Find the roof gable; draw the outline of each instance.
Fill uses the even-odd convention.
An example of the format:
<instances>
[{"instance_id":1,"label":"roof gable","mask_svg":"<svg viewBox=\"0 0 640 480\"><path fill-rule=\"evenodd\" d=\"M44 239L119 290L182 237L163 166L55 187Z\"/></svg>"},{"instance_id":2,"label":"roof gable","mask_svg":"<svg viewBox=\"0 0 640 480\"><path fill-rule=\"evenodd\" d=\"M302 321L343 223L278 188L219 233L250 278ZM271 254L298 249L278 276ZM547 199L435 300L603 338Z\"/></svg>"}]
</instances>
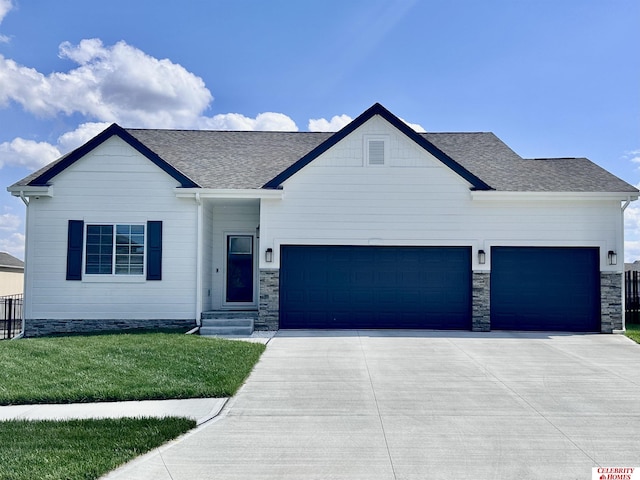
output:
<instances>
[{"instance_id":1,"label":"roof gable","mask_svg":"<svg viewBox=\"0 0 640 480\"><path fill-rule=\"evenodd\" d=\"M181 187L188 188L199 187L199 185L176 169L176 168L167 162L120 126L114 123L109 127L91 140L63 157L30 180L27 185L32 186L46 186L56 176L113 136L117 136L128 144L180 183Z\"/></svg>"},{"instance_id":2,"label":"roof gable","mask_svg":"<svg viewBox=\"0 0 640 480\"><path fill-rule=\"evenodd\" d=\"M471 184L473 190L491 190L492 188L478 177L473 174L446 154L427 139L419 134L380 104L376 103L353 121L319 145L295 163L283 171L264 185L263 188L273 189L281 188L282 183L295 174L315 159L352 133L375 115L379 115L397 129L448 167Z\"/></svg>"}]
</instances>

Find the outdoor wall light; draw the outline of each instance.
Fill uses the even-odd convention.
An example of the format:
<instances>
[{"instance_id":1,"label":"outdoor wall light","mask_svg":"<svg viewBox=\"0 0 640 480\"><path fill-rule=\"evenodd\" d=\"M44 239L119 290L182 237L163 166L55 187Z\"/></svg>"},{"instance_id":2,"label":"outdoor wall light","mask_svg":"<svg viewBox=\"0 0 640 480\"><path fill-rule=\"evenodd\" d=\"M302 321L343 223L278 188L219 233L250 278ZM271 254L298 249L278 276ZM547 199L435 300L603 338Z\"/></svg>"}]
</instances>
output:
<instances>
[{"instance_id":1,"label":"outdoor wall light","mask_svg":"<svg viewBox=\"0 0 640 480\"><path fill-rule=\"evenodd\" d=\"M479 250L478 253L478 263L481 264L485 264L486 259L486 255L484 250Z\"/></svg>"},{"instance_id":2,"label":"outdoor wall light","mask_svg":"<svg viewBox=\"0 0 640 480\"><path fill-rule=\"evenodd\" d=\"M608 259L609 265L616 265L617 263L617 255L615 251L611 250L609 251L608 252Z\"/></svg>"},{"instance_id":3,"label":"outdoor wall light","mask_svg":"<svg viewBox=\"0 0 640 480\"><path fill-rule=\"evenodd\" d=\"M271 248L267 248L265 252L265 260L267 263L271 263L273 260L273 249Z\"/></svg>"}]
</instances>

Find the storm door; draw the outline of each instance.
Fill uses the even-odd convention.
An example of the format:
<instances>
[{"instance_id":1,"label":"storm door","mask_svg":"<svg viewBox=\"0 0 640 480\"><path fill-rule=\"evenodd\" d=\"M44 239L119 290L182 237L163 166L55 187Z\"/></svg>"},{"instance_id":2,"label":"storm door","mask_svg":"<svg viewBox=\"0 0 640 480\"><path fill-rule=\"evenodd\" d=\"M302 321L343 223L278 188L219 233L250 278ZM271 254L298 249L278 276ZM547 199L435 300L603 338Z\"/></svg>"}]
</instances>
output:
<instances>
[{"instance_id":1,"label":"storm door","mask_svg":"<svg viewBox=\"0 0 640 480\"><path fill-rule=\"evenodd\" d=\"M226 302L231 303L250 303L254 301L254 248L252 235L227 235L227 264L226 287Z\"/></svg>"}]
</instances>

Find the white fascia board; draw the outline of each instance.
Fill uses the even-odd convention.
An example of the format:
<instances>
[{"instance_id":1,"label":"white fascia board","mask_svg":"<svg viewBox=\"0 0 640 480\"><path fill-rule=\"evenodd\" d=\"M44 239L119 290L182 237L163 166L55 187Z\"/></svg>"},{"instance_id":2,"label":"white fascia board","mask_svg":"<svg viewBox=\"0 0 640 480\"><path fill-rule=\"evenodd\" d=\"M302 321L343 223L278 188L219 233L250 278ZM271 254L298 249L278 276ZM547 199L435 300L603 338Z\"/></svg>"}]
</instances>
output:
<instances>
[{"instance_id":1,"label":"white fascia board","mask_svg":"<svg viewBox=\"0 0 640 480\"><path fill-rule=\"evenodd\" d=\"M569 201L633 201L639 198L640 193L634 192L528 192L506 191L478 191L470 191L473 201L554 201L562 200Z\"/></svg>"},{"instance_id":2,"label":"white fascia board","mask_svg":"<svg viewBox=\"0 0 640 480\"><path fill-rule=\"evenodd\" d=\"M283 198L284 190L264 189L217 189L195 188L175 188L174 191L177 198L191 198L197 195L201 198L240 199L279 199Z\"/></svg>"},{"instance_id":3,"label":"white fascia board","mask_svg":"<svg viewBox=\"0 0 640 480\"><path fill-rule=\"evenodd\" d=\"M33 196L44 197L53 197L53 186L15 186L13 187L8 187L7 190L9 192L14 196L19 197L29 197Z\"/></svg>"}]
</instances>

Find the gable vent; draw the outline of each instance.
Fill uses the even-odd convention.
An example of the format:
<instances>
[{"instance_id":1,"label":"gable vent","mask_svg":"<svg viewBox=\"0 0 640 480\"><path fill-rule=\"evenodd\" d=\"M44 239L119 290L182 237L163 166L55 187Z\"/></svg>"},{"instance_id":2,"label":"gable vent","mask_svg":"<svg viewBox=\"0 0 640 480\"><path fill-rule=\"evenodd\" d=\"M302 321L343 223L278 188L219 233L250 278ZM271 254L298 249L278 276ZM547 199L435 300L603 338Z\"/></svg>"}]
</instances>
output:
<instances>
[{"instance_id":1,"label":"gable vent","mask_svg":"<svg viewBox=\"0 0 640 480\"><path fill-rule=\"evenodd\" d=\"M369 140L368 145L368 161L369 165L385 165L385 140Z\"/></svg>"}]
</instances>

